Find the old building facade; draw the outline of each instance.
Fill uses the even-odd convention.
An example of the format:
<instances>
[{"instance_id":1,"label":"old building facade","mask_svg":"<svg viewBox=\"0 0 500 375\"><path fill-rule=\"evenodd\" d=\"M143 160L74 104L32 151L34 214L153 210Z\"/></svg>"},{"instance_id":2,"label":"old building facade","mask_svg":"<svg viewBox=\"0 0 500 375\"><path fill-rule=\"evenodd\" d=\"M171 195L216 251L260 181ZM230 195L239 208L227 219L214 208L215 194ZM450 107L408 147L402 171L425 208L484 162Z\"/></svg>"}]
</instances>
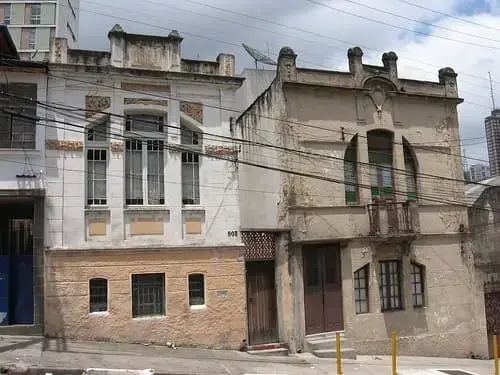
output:
<instances>
[{"instance_id":1,"label":"old building facade","mask_svg":"<svg viewBox=\"0 0 500 375\"><path fill-rule=\"evenodd\" d=\"M0 86L0 262L0 333L5 334L38 334L43 332L44 308L43 304L44 292L44 236L45 171L44 162L46 125L43 119L46 110L37 107L36 100L46 100L47 85L46 80L47 66L21 60L7 27L1 25L0 30L0 43L2 79Z\"/></svg>"},{"instance_id":2,"label":"old building facade","mask_svg":"<svg viewBox=\"0 0 500 375\"><path fill-rule=\"evenodd\" d=\"M357 47L348 50L349 72L312 70L297 67L294 50L286 47L281 50L275 80L237 120L234 134L247 139L239 158L255 164L239 166L241 231L249 236L272 239L264 252L247 262L247 269L256 269L246 277L267 280L265 303L256 303L252 292L248 293L249 345L275 341L287 344L292 351L309 350L321 357L335 354L332 332L342 331L347 354L354 357L356 353L390 353L390 334L397 331L400 354L462 357L472 353L483 355L488 351L482 287L474 276L474 266L465 244L468 224L466 207L454 204L465 200L461 157L450 152L450 146L459 141L457 106L462 101L458 96L456 75L451 68L440 69L438 83L399 78L397 67L397 56L394 52L384 53L381 66L363 64L363 51Z\"/></svg>"},{"instance_id":3,"label":"old building facade","mask_svg":"<svg viewBox=\"0 0 500 375\"><path fill-rule=\"evenodd\" d=\"M234 56L220 53L216 61L187 60L181 57L181 36L175 31L165 37L129 34L117 25L109 32L110 50L106 52L71 50L65 38L54 38L51 48L48 116L54 125L46 134L47 161L46 304L45 332L50 336L135 342L173 343L186 346L237 347L245 335L245 300L243 246L240 239L236 165L232 160L237 150L221 137L230 135L230 112L223 110L235 106L235 92L243 80L234 76Z\"/></svg>"}]
</instances>

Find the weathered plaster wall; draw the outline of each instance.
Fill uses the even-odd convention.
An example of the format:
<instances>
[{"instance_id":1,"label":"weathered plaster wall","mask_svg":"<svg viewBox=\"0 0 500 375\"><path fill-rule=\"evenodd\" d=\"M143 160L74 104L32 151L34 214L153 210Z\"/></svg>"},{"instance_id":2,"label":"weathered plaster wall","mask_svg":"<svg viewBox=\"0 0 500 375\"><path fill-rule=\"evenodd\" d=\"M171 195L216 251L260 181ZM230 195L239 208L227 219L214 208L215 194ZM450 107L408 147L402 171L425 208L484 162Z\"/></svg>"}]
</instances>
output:
<instances>
[{"instance_id":1,"label":"weathered plaster wall","mask_svg":"<svg viewBox=\"0 0 500 375\"><path fill-rule=\"evenodd\" d=\"M165 344L170 341L179 346L192 346L218 348L237 348L242 339L246 337L245 290L243 252L241 248L220 248L216 249L191 249L183 251L162 251L130 250L125 254L121 251L94 251L90 253L61 251L46 251L46 302L45 333L50 336L91 340ZM136 273L165 273L165 315L148 318L132 318L131 275ZM89 313L89 279L96 277L108 279L108 312ZM193 272L205 274L205 308L191 309L188 301L188 275ZM89 264L89 254L93 260Z\"/></svg>"}]
</instances>

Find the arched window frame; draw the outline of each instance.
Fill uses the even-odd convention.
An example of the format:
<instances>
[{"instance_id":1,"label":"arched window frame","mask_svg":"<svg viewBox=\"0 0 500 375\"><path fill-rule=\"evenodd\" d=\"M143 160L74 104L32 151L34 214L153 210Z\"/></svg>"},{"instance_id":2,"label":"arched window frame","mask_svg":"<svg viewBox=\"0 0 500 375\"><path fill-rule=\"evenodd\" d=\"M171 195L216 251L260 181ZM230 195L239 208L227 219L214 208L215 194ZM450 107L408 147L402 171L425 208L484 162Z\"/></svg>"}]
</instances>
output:
<instances>
[{"instance_id":1,"label":"arched window frame","mask_svg":"<svg viewBox=\"0 0 500 375\"><path fill-rule=\"evenodd\" d=\"M409 142L403 137L403 147L404 159L406 178L406 185L407 199L416 201L418 198L418 165L416 157L414 152Z\"/></svg>"},{"instance_id":2,"label":"arched window frame","mask_svg":"<svg viewBox=\"0 0 500 375\"><path fill-rule=\"evenodd\" d=\"M352 138L347 147L344 154L344 176L345 194L345 198L346 204L359 204L358 174L358 170L357 166L358 156L357 157L358 149L358 135L356 134Z\"/></svg>"},{"instance_id":3,"label":"arched window frame","mask_svg":"<svg viewBox=\"0 0 500 375\"><path fill-rule=\"evenodd\" d=\"M99 277L95 277L88 280L89 296L89 313L104 313L108 312L109 306L109 283L107 278ZM93 285L91 284L101 283L101 285ZM102 285L104 281L104 285Z\"/></svg>"}]
</instances>

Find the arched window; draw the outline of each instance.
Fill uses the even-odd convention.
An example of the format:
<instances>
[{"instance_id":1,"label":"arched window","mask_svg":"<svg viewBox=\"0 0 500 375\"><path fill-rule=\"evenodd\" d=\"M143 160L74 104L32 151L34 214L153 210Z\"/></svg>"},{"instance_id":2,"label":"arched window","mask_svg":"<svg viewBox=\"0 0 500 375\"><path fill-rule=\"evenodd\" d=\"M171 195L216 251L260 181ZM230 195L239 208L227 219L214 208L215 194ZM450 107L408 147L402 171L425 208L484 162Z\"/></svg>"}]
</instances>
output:
<instances>
[{"instance_id":1,"label":"arched window","mask_svg":"<svg viewBox=\"0 0 500 375\"><path fill-rule=\"evenodd\" d=\"M90 313L99 312L104 312L108 310L108 283L107 279L101 278L94 278L89 280L89 309Z\"/></svg>"},{"instance_id":2,"label":"arched window","mask_svg":"<svg viewBox=\"0 0 500 375\"><path fill-rule=\"evenodd\" d=\"M394 199L393 155L393 134L390 132L382 130L371 130L367 135L369 159L371 174L371 191L372 199L385 200L390 200Z\"/></svg>"},{"instance_id":3,"label":"arched window","mask_svg":"<svg viewBox=\"0 0 500 375\"><path fill-rule=\"evenodd\" d=\"M205 289L204 274L192 274L188 276L189 292L189 306L199 306L205 304Z\"/></svg>"},{"instance_id":4,"label":"arched window","mask_svg":"<svg viewBox=\"0 0 500 375\"><path fill-rule=\"evenodd\" d=\"M351 140L349 144L346 149L344 157L344 172L345 192L345 196L346 204L358 203L358 190L357 185L358 181L357 174L357 134Z\"/></svg>"},{"instance_id":5,"label":"arched window","mask_svg":"<svg viewBox=\"0 0 500 375\"><path fill-rule=\"evenodd\" d=\"M416 166L415 159L411 150L410 146L407 141L403 139L403 144L405 167L406 176L407 198L410 200L417 200L417 170Z\"/></svg>"}]
</instances>

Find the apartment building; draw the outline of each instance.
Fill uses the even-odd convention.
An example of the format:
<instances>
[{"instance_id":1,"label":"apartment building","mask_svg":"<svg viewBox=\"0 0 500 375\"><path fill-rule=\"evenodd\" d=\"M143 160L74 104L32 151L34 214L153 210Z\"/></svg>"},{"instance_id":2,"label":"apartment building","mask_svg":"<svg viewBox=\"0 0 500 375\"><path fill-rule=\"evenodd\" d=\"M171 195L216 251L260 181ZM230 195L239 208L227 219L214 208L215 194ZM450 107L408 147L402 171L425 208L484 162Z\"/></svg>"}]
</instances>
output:
<instances>
[{"instance_id":1,"label":"apartment building","mask_svg":"<svg viewBox=\"0 0 500 375\"><path fill-rule=\"evenodd\" d=\"M36 105L36 100L46 101L46 89L47 69L46 65L21 60L7 28L0 24L0 65L3 72L0 87L0 271L0 334L43 334L44 310L44 237L45 175L44 159L45 145L45 109Z\"/></svg>"},{"instance_id":2,"label":"apartment building","mask_svg":"<svg viewBox=\"0 0 500 375\"><path fill-rule=\"evenodd\" d=\"M43 60L48 58L50 43L50 39L54 37L62 37L67 39L70 48L77 48L79 43L79 0L42 0L38 1L24 0L0 0L0 22L8 27L12 38L21 58L25 60Z\"/></svg>"},{"instance_id":3,"label":"apartment building","mask_svg":"<svg viewBox=\"0 0 500 375\"><path fill-rule=\"evenodd\" d=\"M469 167L469 178L471 182L481 181L486 179L490 177L490 169L489 165L483 164L474 164Z\"/></svg>"},{"instance_id":4,"label":"apartment building","mask_svg":"<svg viewBox=\"0 0 500 375\"><path fill-rule=\"evenodd\" d=\"M139 35L127 33L116 24L109 33L110 51L87 51L70 49L67 38L55 38L51 47L50 67L54 72L49 82L49 100L52 106L47 116L55 125L46 132L47 161L46 250L46 307L45 331L48 336L163 344L173 341L176 345L235 348L245 336L245 295L243 245L239 232L238 188L236 154L238 149L223 136L230 136L230 118L233 114L224 108L235 108L235 93L244 79L234 76L235 59L233 55L219 54L214 61L189 60L181 57L182 38L175 30L167 36Z\"/></svg>"},{"instance_id":5,"label":"apartment building","mask_svg":"<svg viewBox=\"0 0 500 375\"><path fill-rule=\"evenodd\" d=\"M485 128L488 151L489 160L489 164L491 171L491 175L494 176L500 175L500 144L499 140L500 132L500 109L493 109L490 115L485 118Z\"/></svg>"},{"instance_id":6,"label":"apartment building","mask_svg":"<svg viewBox=\"0 0 500 375\"><path fill-rule=\"evenodd\" d=\"M358 47L347 50L349 72L308 69L296 66L297 56L291 48L285 47L280 50L275 80L237 120L233 133L250 141L242 145L240 158L264 167L242 165L239 170L241 229L244 236L262 239L253 259L246 259L248 286L258 278L265 287L265 293L248 293L248 335L250 345L278 342L294 351L310 351L321 357L335 357L335 331L342 334L342 356L353 358L358 354L390 354L390 336L394 330L398 336L398 354L407 355L464 357L470 353L487 355L487 341L483 287L474 276L473 256L465 244L468 227L467 209L454 203L465 200L461 158L450 151L449 145L459 142L457 105L462 102L458 95L456 73L450 68L440 68L436 83L399 77L396 53L383 53L381 66L363 63L363 51Z\"/></svg>"}]
</instances>

